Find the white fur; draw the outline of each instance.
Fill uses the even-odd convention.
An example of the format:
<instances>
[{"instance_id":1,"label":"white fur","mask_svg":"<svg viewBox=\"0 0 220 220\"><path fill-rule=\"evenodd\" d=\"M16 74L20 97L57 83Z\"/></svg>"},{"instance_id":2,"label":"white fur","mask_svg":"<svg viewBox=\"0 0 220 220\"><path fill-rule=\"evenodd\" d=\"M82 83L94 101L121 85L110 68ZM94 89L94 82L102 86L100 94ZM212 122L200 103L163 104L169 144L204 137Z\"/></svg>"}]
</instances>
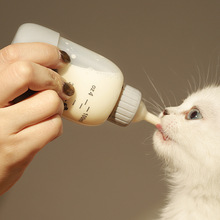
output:
<instances>
[{"instance_id":1,"label":"white fur","mask_svg":"<svg viewBox=\"0 0 220 220\"><path fill-rule=\"evenodd\" d=\"M187 98L180 106L167 108L169 112L168 116L161 114L161 124L164 134L170 138L164 141L162 134L158 131L155 132L153 139L154 143L154 147L158 155L164 162L166 172L168 176L168 181L170 184L170 193L168 197L168 202L166 206L162 211L160 220L220 220L220 87L215 86L211 86L194 93ZM199 109L203 117L202 119L190 120L185 119L188 111L195 106Z\"/></svg>"}]
</instances>

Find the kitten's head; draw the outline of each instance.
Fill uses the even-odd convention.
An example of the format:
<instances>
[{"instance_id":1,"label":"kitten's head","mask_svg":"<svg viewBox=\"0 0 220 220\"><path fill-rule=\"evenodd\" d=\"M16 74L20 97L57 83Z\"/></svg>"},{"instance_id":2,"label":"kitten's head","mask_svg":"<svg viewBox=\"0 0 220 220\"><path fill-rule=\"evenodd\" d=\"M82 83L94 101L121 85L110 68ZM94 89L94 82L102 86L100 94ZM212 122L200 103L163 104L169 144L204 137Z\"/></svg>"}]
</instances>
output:
<instances>
[{"instance_id":1,"label":"kitten's head","mask_svg":"<svg viewBox=\"0 0 220 220\"><path fill-rule=\"evenodd\" d=\"M154 147L157 153L166 163L170 169L181 170L192 170L197 168L207 170L211 172L215 170L220 174L220 87L216 86L211 86L198 91L189 96L180 106L167 108L160 114L161 124L157 125L158 129L154 135Z\"/></svg>"}]
</instances>

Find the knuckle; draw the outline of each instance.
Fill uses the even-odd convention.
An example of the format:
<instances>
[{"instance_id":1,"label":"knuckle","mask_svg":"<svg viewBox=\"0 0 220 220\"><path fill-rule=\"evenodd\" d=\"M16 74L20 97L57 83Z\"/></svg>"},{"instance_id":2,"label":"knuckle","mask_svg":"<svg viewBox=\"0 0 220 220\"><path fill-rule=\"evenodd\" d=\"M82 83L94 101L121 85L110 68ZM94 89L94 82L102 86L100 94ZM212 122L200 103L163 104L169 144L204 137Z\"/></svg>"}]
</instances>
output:
<instances>
[{"instance_id":1,"label":"knuckle","mask_svg":"<svg viewBox=\"0 0 220 220\"><path fill-rule=\"evenodd\" d=\"M45 87L50 88L56 87L55 86L57 82L56 76L55 72L50 69L47 69L47 72L48 76L45 80L44 83Z\"/></svg>"},{"instance_id":2,"label":"knuckle","mask_svg":"<svg viewBox=\"0 0 220 220\"><path fill-rule=\"evenodd\" d=\"M11 172L15 171L19 173L20 172L25 169L30 162L30 159L32 155L25 156L20 158L18 155L21 154L16 150L15 146L9 146L11 147L7 147L4 151L3 159L4 163L5 166L8 167L9 170L7 171ZM33 154L37 153L35 152L36 153L31 153Z\"/></svg>"},{"instance_id":3,"label":"knuckle","mask_svg":"<svg viewBox=\"0 0 220 220\"><path fill-rule=\"evenodd\" d=\"M13 69L13 73L14 73L16 78L24 84L26 84L30 82L32 77L33 72L34 70L33 71L33 66L31 62L25 61L18 61L14 63L12 67Z\"/></svg>"},{"instance_id":4,"label":"knuckle","mask_svg":"<svg viewBox=\"0 0 220 220\"><path fill-rule=\"evenodd\" d=\"M7 146L2 146L1 148L1 152L2 158L5 162L10 161L15 161L16 156L14 147L10 145L5 145Z\"/></svg>"},{"instance_id":5,"label":"knuckle","mask_svg":"<svg viewBox=\"0 0 220 220\"><path fill-rule=\"evenodd\" d=\"M14 45L10 45L6 47L1 50L0 53L1 59L6 63L11 63L19 59L19 54L18 47L17 47Z\"/></svg>"}]
</instances>

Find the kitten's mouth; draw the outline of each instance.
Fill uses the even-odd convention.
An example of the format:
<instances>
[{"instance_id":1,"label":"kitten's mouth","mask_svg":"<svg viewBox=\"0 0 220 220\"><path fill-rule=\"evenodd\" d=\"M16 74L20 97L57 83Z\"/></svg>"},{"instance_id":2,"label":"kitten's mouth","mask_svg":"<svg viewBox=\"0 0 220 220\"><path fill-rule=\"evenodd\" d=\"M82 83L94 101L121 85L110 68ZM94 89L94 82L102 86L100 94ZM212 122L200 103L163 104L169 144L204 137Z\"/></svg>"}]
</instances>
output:
<instances>
[{"instance_id":1,"label":"kitten's mouth","mask_svg":"<svg viewBox=\"0 0 220 220\"><path fill-rule=\"evenodd\" d=\"M170 140L169 136L166 134L165 133L161 125L162 124L157 124L156 126L158 130L161 134L163 138L164 141L166 141Z\"/></svg>"}]
</instances>

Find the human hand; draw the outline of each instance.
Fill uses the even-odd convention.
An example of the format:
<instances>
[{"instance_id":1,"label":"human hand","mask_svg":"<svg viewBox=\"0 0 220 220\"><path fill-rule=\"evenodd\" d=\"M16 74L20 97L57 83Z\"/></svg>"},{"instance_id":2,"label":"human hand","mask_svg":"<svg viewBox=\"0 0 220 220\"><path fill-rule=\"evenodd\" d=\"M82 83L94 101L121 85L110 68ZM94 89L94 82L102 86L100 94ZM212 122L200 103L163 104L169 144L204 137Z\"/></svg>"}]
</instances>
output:
<instances>
[{"instance_id":1,"label":"human hand","mask_svg":"<svg viewBox=\"0 0 220 220\"><path fill-rule=\"evenodd\" d=\"M51 69L59 69L71 60L66 53L60 51L54 46L42 43L24 43L22 44L14 44L0 50L0 195L7 191L20 177L37 152L41 149L48 143L57 137L62 133L62 123L61 116L63 111L64 105L62 100L68 99L74 92L73 87L54 71ZM29 90L38 91L26 99L14 104L12 100Z\"/></svg>"}]
</instances>

